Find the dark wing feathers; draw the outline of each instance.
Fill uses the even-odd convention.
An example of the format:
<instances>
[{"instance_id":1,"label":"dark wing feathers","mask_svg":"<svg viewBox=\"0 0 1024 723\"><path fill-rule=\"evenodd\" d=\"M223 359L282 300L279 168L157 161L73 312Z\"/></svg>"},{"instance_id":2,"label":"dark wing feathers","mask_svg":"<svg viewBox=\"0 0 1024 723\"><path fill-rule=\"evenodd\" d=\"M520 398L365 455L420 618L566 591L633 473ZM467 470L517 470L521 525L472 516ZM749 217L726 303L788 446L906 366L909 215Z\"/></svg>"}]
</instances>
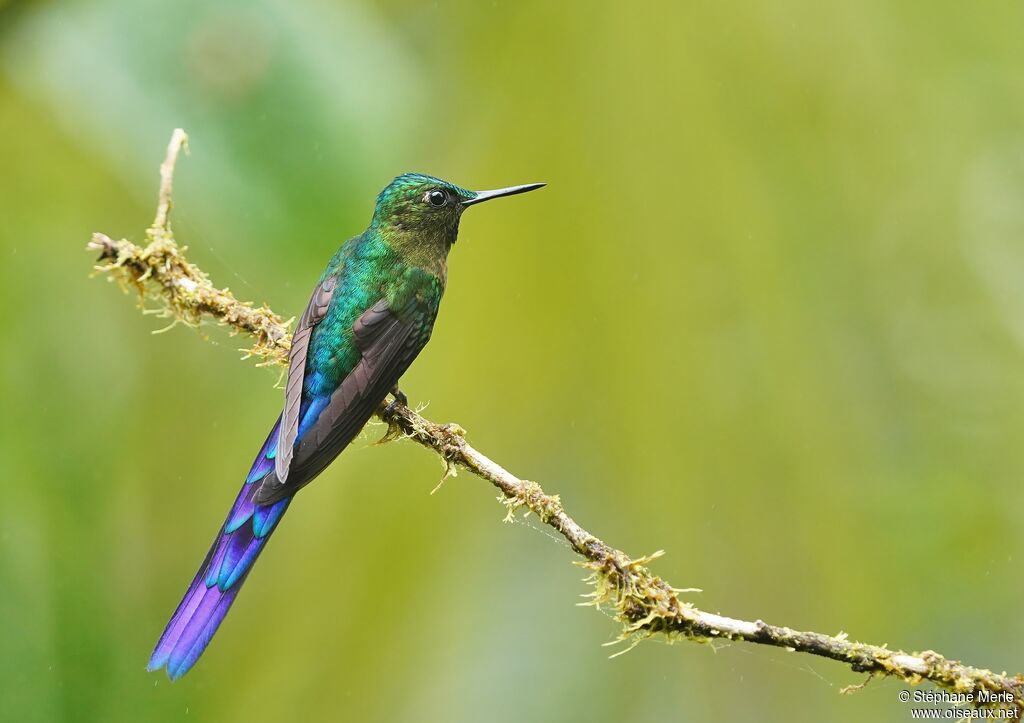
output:
<instances>
[{"instance_id":1,"label":"dark wing feathers","mask_svg":"<svg viewBox=\"0 0 1024 723\"><path fill-rule=\"evenodd\" d=\"M356 436L429 339L436 311L413 298L397 315L383 299L361 315L353 325L355 341L362 358L344 379L310 428L304 433L295 450L290 466L288 483L280 484L272 474L263 483L256 500L260 504L270 504L293 494L322 471ZM278 459L283 450L279 446Z\"/></svg>"},{"instance_id":2,"label":"dark wing feathers","mask_svg":"<svg viewBox=\"0 0 1024 723\"><path fill-rule=\"evenodd\" d=\"M298 434L305 368L309 344L313 329L326 315L332 297L337 284L337 276L331 274L315 290L300 320L293 336L289 359L289 367L286 386L285 402L283 411L275 460L275 470L278 478L283 482L287 479L292 458L294 444Z\"/></svg>"}]
</instances>

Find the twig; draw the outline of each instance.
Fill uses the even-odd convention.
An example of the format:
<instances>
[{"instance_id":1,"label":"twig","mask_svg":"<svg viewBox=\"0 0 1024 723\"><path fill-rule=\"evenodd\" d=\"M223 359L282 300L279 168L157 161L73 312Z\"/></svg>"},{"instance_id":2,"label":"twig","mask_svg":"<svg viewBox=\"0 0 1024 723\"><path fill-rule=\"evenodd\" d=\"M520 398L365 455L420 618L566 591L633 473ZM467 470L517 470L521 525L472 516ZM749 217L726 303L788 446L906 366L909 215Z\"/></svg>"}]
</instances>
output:
<instances>
[{"instance_id":1,"label":"twig","mask_svg":"<svg viewBox=\"0 0 1024 723\"><path fill-rule=\"evenodd\" d=\"M183 129L179 128L173 131L167 150L165 159L160 167L160 174L161 180L159 190L157 210L153 224L150 230L151 235L161 233L170 235L170 211L172 206L173 178L179 151L183 149L188 153L188 137Z\"/></svg>"},{"instance_id":2,"label":"twig","mask_svg":"<svg viewBox=\"0 0 1024 723\"><path fill-rule=\"evenodd\" d=\"M928 680L961 701L977 706L1003 709L1018 719L1024 707L1024 677L968 666L932 651L911 653L850 641L844 632L834 636L730 618L700 610L680 600L679 591L649 571L648 564L662 553L634 559L588 532L565 511L558 496L548 494L535 482L518 478L467 443L464 430L455 424L440 425L425 418L403 404L395 404L378 408L377 414L389 427L385 440L403 436L435 452L446 465L446 476L461 467L499 488L510 515L524 507L561 534L584 560L577 563L590 570L594 588L586 604L611 608L623 626L619 639L633 644L656 633L673 640L683 639L695 641L738 640L777 647L840 661L856 672L899 679L912 686ZM262 365L287 365L290 324L267 308L240 302L227 289L216 289L203 272L186 260L168 225L175 158L188 139L180 128L174 132L161 171L161 186L157 215L147 235L150 243L144 248L125 240L114 241L104 234L95 233L87 248L100 252L99 272L162 303L161 314L194 326L207 317L228 327L230 331L250 335L256 343L246 352L259 358Z\"/></svg>"},{"instance_id":3,"label":"twig","mask_svg":"<svg viewBox=\"0 0 1024 723\"><path fill-rule=\"evenodd\" d=\"M148 293L159 305L156 314L190 326L198 326L205 317L227 326L232 333L242 333L253 337L253 347L244 350L246 357L257 357L260 366L287 365L290 338L289 327L291 320L284 320L265 305L255 308L250 303L238 301L227 288L219 289L213 286L205 272L186 260L184 253L188 248L178 246L171 231L170 222L174 170L180 150L188 148L188 138L183 129L175 129L160 168L160 187L156 214L152 226L146 231L147 245L143 248L124 239L116 241L101 233L94 233L87 249L101 253L96 269L121 283L122 287L135 289L143 301Z\"/></svg>"}]
</instances>

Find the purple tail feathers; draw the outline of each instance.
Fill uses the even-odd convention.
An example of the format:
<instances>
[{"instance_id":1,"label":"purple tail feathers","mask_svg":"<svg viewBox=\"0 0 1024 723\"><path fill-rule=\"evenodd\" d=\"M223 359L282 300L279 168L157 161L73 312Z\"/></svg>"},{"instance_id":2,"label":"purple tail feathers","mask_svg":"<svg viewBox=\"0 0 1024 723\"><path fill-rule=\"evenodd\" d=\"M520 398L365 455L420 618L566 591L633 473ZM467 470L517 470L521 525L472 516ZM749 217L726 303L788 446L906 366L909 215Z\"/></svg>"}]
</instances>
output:
<instances>
[{"instance_id":1,"label":"purple tail feathers","mask_svg":"<svg viewBox=\"0 0 1024 723\"><path fill-rule=\"evenodd\" d=\"M192 667L204 651L235 599L254 563L290 502L290 497L266 506L255 505L254 499L264 475L273 472L279 423L279 419L263 446L221 529L186 593L167 625L151 656L147 669L153 671L165 667L169 678L173 680L182 676Z\"/></svg>"}]
</instances>

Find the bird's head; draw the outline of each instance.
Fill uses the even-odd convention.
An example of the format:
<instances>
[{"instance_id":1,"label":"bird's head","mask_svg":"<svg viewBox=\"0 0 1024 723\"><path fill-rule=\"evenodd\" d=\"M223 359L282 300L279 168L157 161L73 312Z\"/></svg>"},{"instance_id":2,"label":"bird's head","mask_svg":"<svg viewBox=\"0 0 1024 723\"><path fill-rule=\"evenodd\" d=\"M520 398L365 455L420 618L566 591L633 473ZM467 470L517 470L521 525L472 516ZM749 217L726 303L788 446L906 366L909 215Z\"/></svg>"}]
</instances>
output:
<instances>
[{"instance_id":1,"label":"bird's head","mask_svg":"<svg viewBox=\"0 0 1024 723\"><path fill-rule=\"evenodd\" d=\"M465 209L477 203L496 198L530 191L545 185L537 183L479 192L468 190L443 180L423 174L407 173L394 179L378 196L371 227L397 241L401 240L421 244L434 242L446 252L456 240L461 216Z\"/></svg>"}]
</instances>

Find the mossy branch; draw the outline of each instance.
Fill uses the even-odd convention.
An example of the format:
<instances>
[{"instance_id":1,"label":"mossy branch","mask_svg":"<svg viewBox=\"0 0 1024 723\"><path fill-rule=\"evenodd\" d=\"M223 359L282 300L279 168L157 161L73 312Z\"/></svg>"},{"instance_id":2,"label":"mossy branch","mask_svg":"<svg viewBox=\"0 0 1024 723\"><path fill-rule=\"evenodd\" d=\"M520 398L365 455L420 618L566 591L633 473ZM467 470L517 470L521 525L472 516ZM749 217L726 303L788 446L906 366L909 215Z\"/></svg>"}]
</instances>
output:
<instances>
[{"instance_id":1,"label":"mossy branch","mask_svg":"<svg viewBox=\"0 0 1024 723\"><path fill-rule=\"evenodd\" d=\"M931 651L909 653L877 645L853 642L843 632L835 636L731 618L702 611L680 599L680 592L649 570L648 564L662 553L634 559L587 531L566 512L558 496L547 494L538 483L517 477L471 446L459 425L434 423L406 406L398 403L380 407L376 415L390 427L385 439L405 437L438 454L450 474L459 466L497 487L510 513L523 507L559 533L583 559L578 564L590 570L594 588L586 604L611 609L623 627L619 639L633 643L656 634L671 640L710 642L717 640L746 641L831 659L874 677L894 677L912 686L927 681L978 706L1002 708L1018 719L1024 707L1024 675L1012 676L962 664ZM237 300L228 289L216 289L205 273L184 258L185 247L177 246L170 227L171 193L174 168L180 150L186 147L187 137L181 129L175 131L162 166L157 215L143 246L95 233L87 249L101 253L95 270L159 304L158 313L176 322L194 326L208 318L253 339L253 346L245 351L264 365L286 366L290 341L289 323L266 306L257 307ZM845 693L862 686L850 686Z\"/></svg>"}]
</instances>

